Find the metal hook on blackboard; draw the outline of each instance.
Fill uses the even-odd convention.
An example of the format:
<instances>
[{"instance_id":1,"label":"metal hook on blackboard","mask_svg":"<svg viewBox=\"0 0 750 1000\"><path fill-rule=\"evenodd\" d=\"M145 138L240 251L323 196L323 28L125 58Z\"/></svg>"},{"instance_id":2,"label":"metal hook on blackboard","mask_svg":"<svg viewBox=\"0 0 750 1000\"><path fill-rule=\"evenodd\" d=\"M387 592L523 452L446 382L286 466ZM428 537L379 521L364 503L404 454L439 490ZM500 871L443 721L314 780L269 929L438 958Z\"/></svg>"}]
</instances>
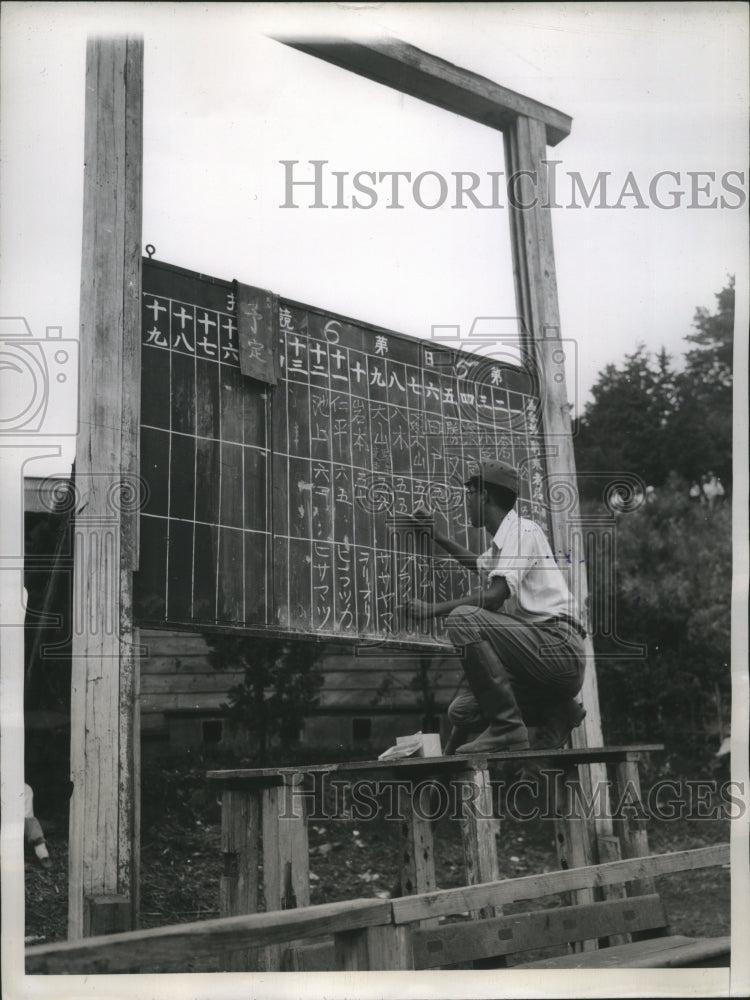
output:
<instances>
[{"instance_id":1,"label":"metal hook on blackboard","mask_svg":"<svg viewBox=\"0 0 750 1000\"><path fill-rule=\"evenodd\" d=\"M149 259L152 259L156 252L155 246L151 244L145 244L145 250L147 254Z\"/></svg>"}]
</instances>

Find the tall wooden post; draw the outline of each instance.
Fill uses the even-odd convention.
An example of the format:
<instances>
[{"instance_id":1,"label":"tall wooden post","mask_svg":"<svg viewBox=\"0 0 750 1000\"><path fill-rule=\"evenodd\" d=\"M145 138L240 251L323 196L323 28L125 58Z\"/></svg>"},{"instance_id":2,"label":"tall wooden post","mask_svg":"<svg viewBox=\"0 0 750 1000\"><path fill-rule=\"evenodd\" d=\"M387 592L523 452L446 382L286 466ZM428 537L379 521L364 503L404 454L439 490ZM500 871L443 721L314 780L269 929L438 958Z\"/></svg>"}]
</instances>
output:
<instances>
[{"instance_id":1,"label":"tall wooden post","mask_svg":"<svg viewBox=\"0 0 750 1000\"><path fill-rule=\"evenodd\" d=\"M122 930L137 923L138 896L139 724L137 709L138 663L136 637L132 621L132 573L137 568L138 454L141 267L143 42L139 39L90 39L87 46L85 128L85 160L80 335L79 429L75 469L76 507L71 716L71 797L69 857L69 938L76 939L104 928Z\"/></svg>"},{"instance_id":2,"label":"tall wooden post","mask_svg":"<svg viewBox=\"0 0 750 1000\"><path fill-rule=\"evenodd\" d=\"M561 338L546 161L547 130L543 121L520 115L504 133L507 175L516 194L509 206L517 311L524 323L529 359L539 372L541 417L546 453L545 459L549 486L553 552L565 573L567 567L568 584L585 615L588 591L580 534L572 530L580 520L575 460L565 372L565 345ZM593 645L590 636L586 641L587 666L581 697L588 712L581 727L573 731L574 746L599 746L603 743ZM604 765L587 766L589 793L591 784L607 779ZM611 819L597 818L597 832L601 837L612 833Z\"/></svg>"}]
</instances>

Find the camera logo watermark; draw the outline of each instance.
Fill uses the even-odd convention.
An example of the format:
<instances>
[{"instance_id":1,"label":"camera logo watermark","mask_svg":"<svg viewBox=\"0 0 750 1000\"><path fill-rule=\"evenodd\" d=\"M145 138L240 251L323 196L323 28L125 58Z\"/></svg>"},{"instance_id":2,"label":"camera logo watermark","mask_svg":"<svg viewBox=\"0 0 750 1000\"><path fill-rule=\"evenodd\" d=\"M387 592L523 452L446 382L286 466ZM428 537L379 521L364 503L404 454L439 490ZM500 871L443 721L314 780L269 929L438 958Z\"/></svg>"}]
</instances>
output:
<instances>
[{"instance_id":1,"label":"camera logo watermark","mask_svg":"<svg viewBox=\"0 0 750 1000\"><path fill-rule=\"evenodd\" d=\"M44 338L34 337L25 317L0 317L0 442L5 435L31 436L36 435L72 436L76 434L75 406L78 377L78 341L62 337L62 327L47 326Z\"/></svg>"}]
</instances>

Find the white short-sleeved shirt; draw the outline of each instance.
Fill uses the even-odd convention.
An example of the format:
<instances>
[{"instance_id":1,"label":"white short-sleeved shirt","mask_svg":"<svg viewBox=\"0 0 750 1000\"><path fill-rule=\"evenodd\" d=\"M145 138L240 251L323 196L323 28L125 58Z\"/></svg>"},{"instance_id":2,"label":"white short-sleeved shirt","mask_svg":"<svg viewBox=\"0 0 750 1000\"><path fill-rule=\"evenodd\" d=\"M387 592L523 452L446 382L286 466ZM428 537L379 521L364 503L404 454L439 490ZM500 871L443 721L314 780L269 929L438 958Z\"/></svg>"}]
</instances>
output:
<instances>
[{"instance_id":1,"label":"white short-sleeved shirt","mask_svg":"<svg viewBox=\"0 0 750 1000\"><path fill-rule=\"evenodd\" d=\"M511 593L502 607L503 612L525 621L539 621L564 614L580 622L580 616L562 573L556 563L545 534L535 522L518 516L514 509L507 513L494 537L491 547L477 558L477 565L484 588L494 577L504 577Z\"/></svg>"}]
</instances>

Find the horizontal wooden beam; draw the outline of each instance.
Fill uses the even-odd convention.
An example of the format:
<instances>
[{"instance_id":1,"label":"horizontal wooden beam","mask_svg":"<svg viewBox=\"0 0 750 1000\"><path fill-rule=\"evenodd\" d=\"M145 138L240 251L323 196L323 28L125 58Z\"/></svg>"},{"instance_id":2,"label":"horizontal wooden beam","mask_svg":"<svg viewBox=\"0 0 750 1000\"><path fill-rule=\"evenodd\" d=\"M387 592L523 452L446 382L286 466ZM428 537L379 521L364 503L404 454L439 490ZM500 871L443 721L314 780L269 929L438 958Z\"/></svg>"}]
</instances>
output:
<instances>
[{"instance_id":1,"label":"horizontal wooden beam","mask_svg":"<svg viewBox=\"0 0 750 1000\"><path fill-rule=\"evenodd\" d=\"M586 888L594 888L682 871L693 870L725 864L729 862L729 844L721 844L708 847L626 860L469 886L400 898L392 901L395 924L400 924L446 915L475 910L485 906L498 906L517 901Z\"/></svg>"},{"instance_id":2,"label":"horizontal wooden beam","mask_svg":"<svg viewBox=\"0 0 750 1000\"><path fill-rule=\"evenodd\" d=\"M477 767L511 762L529 763L541 760L552 769L558 766L593 762L614 763L637 760L641 753L658 752L664 749L663 744L638 744L629 746L572 748L560 750L529 750L475 755L458 755L424 758L409 758L392 761L361 761L256 769L211 770L207 772L207 779L225 784L251 786L255 782L267 783L277 779L279 783L298 775L326 772L341 774L377 774L385 778L394 773L406 776L411 770L426 777L430 774L463 770L468 762Z\"/></svg>"},{"instance_id":3,"label":"horizontal wooden beam","mask_svg":"<svg viewBox=\"0 0 750 1000\"><path fill-rule=\"evenodd\" d=\"M26 974L102 974L141 971L193 957L215 956L217 951L272 945L377 926L400 925L427 918L533 898L585 887L596 887L682 871L694 870L729 863L729 844L708 847L464 887L393 900L361 899L218 919L115 934L28 948L26 952Z\"/></svg>"},{"instance_id":4,"label":"horizontal wooden beam","mask_svg":"<svg viewBox=\"0 0 750 1000\"><path fill-rule=\"evenodd\" d=\"M55 505L65 496L65 488L70 482L70 478L66 476L59 476L43 478L26 476L23 481L24 493L24 512L49 514L55 512Z\"/></svg>"},{"instance_id":5,"label":"horizontal wooden beam","mask_svg":"<svg viewBox=\"0 0 750 1000\"><path fill-rule=\"evenodd\" d=\"M293 909L245 915L88 938L83 940L31 947L26 952L26 974L102 974L146 971L150 968L190 958L213 956L223 950L265 946L391 923L391 905L389 900L361 899Z\"/></svg>"},{"instance_id":6,"label":"horizontal wooden beam","mask_svg":"<svg viewBox=\"0 0 750 1000\"><path fill-rule=\"evenodd\" d=\"M474 920L413 931L412 942L415 968L429 968L543 949L557 945L605 937L614 933L652 931L666 927L667 919L660 896L653 894L648 896L620 899L546 909L483 920Z\"/></svg>"},{"instance_id":7,"label":"horizontal wooden beam","mask_svg":"<svg viewBox=\"0 0 750 1000\"><path fill-rule=\"evenodd\" d=\"M571 117L553 108L503 87L480 75L459 67L397 39L370 39L365 42L334 38L306 38L276 35L277 41L406 94L497 130L505 130L521 116L537 119L545 125L547 144L553 147L570 133L572 122Z\"/></svg>"},{"instance_id":8,"label":"horizontal wooden beam","mask_svg":"<svg viewBox=\"0 0 750 1000\"><path fill-rule=\"evenodd\" d=\"M684 968L696 965L704 968L717 962L728 965L731 943L731 936L699 939L693 939L682 936L665 936L630 944L601 949L596 952L582 953L538 961L518 966L519 969L561 969Z\"/></svg>"}]
</instances>

